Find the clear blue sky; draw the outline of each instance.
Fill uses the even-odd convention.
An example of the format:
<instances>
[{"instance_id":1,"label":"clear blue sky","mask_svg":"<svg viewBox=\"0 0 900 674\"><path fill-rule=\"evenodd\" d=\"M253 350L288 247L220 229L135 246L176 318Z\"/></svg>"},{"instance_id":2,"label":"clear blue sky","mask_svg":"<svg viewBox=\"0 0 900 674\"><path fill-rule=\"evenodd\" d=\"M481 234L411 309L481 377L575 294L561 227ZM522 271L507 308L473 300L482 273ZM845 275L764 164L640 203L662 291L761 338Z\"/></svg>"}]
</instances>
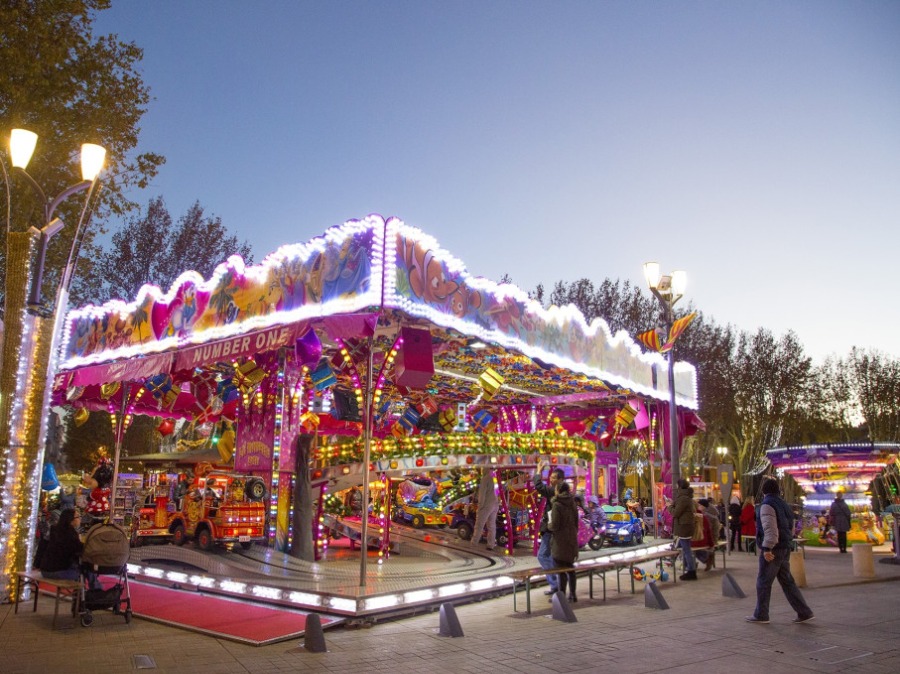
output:
<instances>
[{"instance_id":1,"label":"clear blue sky","mask_svg":"<svg viewBox=\"0 0 900 674\"><path fill-rule=\"evenodd\" d=\"M900 235L900 2L647 2L365 1L361 2L116 0L98 17L96 32L112 32L144 48L143 76L155 97L142 123L140 150L160 152L168 159L149 191L130 195L141 203L162 194L175 218L196 200L254 248L257 261L284 243L304 241L333 225L374 212L399 217L433 235L476 274L498 280L506 272L525 290L563 280L617 278L643 284L642 262L656 258L666 270L688 270L688 299L715 320L753 331L763 325L779 335L793 328L811 356L846 355L854 345L900 355L897 282Z\"/></svg>"}]
</instances>

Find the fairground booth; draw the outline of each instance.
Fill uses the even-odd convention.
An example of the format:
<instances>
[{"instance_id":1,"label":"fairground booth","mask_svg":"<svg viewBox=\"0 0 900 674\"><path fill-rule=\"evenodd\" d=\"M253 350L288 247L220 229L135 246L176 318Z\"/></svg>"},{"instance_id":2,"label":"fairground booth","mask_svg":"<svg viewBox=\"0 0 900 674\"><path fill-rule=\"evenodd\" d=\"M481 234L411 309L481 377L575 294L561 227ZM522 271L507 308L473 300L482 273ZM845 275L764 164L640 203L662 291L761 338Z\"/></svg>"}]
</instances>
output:
<instances>
[{"instance_id":1,"label":"fairground booth","mask_svg":"<svg viewBox=\"0 0 900 674\"><path fill-rule=\"evenodd\" d=\"M836 535L828 516L831 505L839 492L853 514L847 541L880 544L885 542L885 532L890 532L893 522L883 523L881 515L897 496L896 469L900 455L900 443L831 443L827 444L781 447L768 450L766 456L778 475L791 477L803 492L802 506L805 537L810 543L837 546Z\"/></svg>"},{"instance_id":2,"label":"fairground booth","mask_svg":"<svg viewBox=\"0 0 900 674\"><path fill-rule=\"evenodd\" d=\"M603 319L588 324L574 307L544 308L516 287L474 277L431 237L397 219L372 216L336 227L307 243L284 246L254 267L233 256L208 279L186 271L167 292L147 285L135 299L76 309L67 316L62 364L54 381L53 401L82 415L101 410L111 413L117 434L116 467L122 436L134 414L187 420L221 438L233 431L233 445L221 446L213 469L264 484L264 537L252 540L255 553L285 553L315 563L320 577L329 573L326 547L337 531L376 551L377 567L388 567L395 521L417 530L450 526L452 506L471 505L471 495L485 474L493 479L506 534L500 543L511 558L518 539L529 555L539 519L529 480L539 459L560 467L582 496L617 499L616 440L637 438L653 449L666 445L668 386L665 359L658 353L644 353L626 333L611 335ZM679 362L674 367L680 438L697 430L696 373L692 365ZM360 556L360 587L367 585L367 553Z\"/></svg>"}]
</instances>

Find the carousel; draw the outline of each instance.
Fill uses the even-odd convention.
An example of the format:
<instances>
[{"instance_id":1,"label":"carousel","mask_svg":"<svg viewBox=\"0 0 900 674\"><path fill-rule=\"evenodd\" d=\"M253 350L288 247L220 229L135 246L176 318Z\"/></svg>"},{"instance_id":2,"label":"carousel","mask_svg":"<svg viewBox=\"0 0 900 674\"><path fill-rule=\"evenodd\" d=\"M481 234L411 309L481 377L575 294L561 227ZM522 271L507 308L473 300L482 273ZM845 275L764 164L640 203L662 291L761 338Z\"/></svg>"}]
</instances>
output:
<instances>
[{"instance_id":1,"label":"carousel","mask_svg":"<svg viewBox=\"0 0 900 674\"><path fill-rule=\"evenodd\" d=\"M852 511L851 528L848 534L848 541L880 545L885 542L884 526L880 514L890 504L891 488L886 482L888 468L897 466L900 453L900 445L893 443L834 443L827 444L773 448L766 452L766 457L779 475L788 475L794 479L803 492L803 520L806 537L809 542L836 547L837 539L828 517L828 511L838 492Z\"/></svg>"},{"instance_id":2,"label":"carousel","mask_svg":"<svg viewBox=\"0 0 900 674\"><path fill-rule=\"evenodd\" d=\"M112 496L114 520L120 491L137 478L120 473L120 462L164 465L162 485L176 485L192 452L151 457L120 457L121 440L135 414L149 415L215 429L221 443L205 470L216 485L256 492L263 529L224 551L180 527L177 542L133 549L132 572L164 581L170 573L182 584L352 615L495 590L512 567L532 563L540 509L529 483L540 460L561 468L583 500L618 501L617 441L640 439L650 450L667 445L668 383L663 355L644 351L624 332L613 335L601 318L588 324L574 306L544 308L519 288L473 276L431 237L399 220L373 216L343 224L306 243L284 246L251 268L236 255L218 267L209 280L187 271L166 291L146 285L134 300L80 308L67 314L60 367L53 381L53 403L80 415L109 412L116 435ZM478 550L455 532L472 506L478 476L490 478L499 501L498 550ZM696 374L692 365L680 362L674 365L679 438L702 427L697 415ZM173 506L150 519L164 536ZM158 479L150 487L162 504ZM183 569L166 571L176 561Z\"/></svg>"}]
</instances>

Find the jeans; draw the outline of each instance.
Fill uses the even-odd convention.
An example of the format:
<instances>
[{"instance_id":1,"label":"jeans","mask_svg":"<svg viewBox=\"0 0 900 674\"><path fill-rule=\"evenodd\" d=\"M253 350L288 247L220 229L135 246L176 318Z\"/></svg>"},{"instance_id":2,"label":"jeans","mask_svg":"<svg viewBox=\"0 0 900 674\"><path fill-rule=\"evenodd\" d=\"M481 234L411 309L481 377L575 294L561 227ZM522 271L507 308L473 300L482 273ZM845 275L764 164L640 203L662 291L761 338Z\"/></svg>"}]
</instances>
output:
<instances>
[{"instance_id":1,"label":"jeans","mask_svg":"<svg viewBox=\"0 0 900 674\"><path fill-rule=\"evenodd\" d=\"M730 532L730 549L732 552L735 548L735 540L737 543L738 551L742 551L742 544L740 524L731 527Z\"/></svg>"},{"instance_id":2,"label":"jeans","mask_svg":"<svg viewBox=\"0 0 900 674\"><path fill-rule=\"evenodd\" d=\"M541 533L541 540L537 556L538 561L542 569L550 569L555 567L551 554L550 548L551 532ZM546 577L551 592L557 592L559 588L557 575L549 573Z\"/></svg>"},{"instance_id":3,"label":"jeans","mask_svg":"<svg viewBox=\"0 0 900 674\"><path fill-rule=\"evenodd\" d=\"M486 525L487 525L487 547L492 550L496 545L496 520L500 504L496 503L490 506L479 507L477 514L473 533L470 542L473 546L479 544Z\"/></svg>"},{"instance_id":4,"label":"jeans","mask_svg":"<svg viewBox=\"0 0 900 674\"><path fill-rule=\"evenodd\" d=\"M789 603L800 618L806 618L812 615L812 611L806 603L790 571L790 550L786 548L773 549L774 559L770 562L766 562L764 553L759 555L759 570L756 584L757 596L757 603L754 615L758 620L769 620L769 608L772 585L777 578Z\"/></svg>"},{"instance_id":5,"label":"jeans","mask_svg":"<svg viewBox=\"0 0 900 674\"><path fill-rule=\"evenodd\" d=\"M685 572L695 571L696 567L691 547L691 538L680 537L678 542L682 550L684 567Z\"/></svg>"},{"instance_id":6,"label":"jeans","mask_svg":"<svg viewBox=\"0 0 900 674\"><path fill-rule=\"evenodd\" d=\"M81 579L81 570L75 566L67 569L56 571L41 571L41 574L44 578L56 580L72 580L77 581ZM84 574L90 589L102 589L102 585L99 580L97 574L89 571Z\"/></svg>"},{"instance_id":7,"label":"jeans","mask_svg":"<svg viewBox=\"0 0 900 674\"><path fill-rule=\"evenodd\" d=\"M79 569L75 568L66 569L57 571L41 571L41 575L45 578L56 580L72 580L77 581L81 578Z\"/></svg>"}]
</instances>

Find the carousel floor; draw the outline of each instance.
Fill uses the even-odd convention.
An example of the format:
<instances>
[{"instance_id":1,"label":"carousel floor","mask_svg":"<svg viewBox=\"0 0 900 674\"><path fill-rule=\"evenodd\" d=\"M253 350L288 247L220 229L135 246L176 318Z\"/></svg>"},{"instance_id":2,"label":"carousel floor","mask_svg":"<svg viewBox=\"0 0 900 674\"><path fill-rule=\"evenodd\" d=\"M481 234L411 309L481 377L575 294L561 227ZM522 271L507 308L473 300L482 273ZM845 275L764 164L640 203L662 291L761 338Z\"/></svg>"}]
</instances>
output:
<instances>
[{"instance_id":1,"label":"carousel floor","mask_svg":"<svg viewBox=\"0 0 900 674\"><path fill-rule=\"evenodd\" d=\"M273 604L293 605L299 608L346 616L364 616L415 612L448 600L469 600L510 591L513 586L508 574L515 571L540 569L530 543L520 542L511 556L500 548L488 552L484 543L473 546L462 540L452 530L418 529L391 525L391 540L399 549L381 562L376 550L368 550L364 585L360 573L360 548L351 549L347 537L332 541L323 558L317 562L308 562L257 545L249 550L202 552L189 544L182 547L171 545L146 546L133 549L128 572L140 579L183 588L223 594ZM641 548L604 548L599 551L582 551L581 560L620 554Z\"/></svg>"}]
</instances>

